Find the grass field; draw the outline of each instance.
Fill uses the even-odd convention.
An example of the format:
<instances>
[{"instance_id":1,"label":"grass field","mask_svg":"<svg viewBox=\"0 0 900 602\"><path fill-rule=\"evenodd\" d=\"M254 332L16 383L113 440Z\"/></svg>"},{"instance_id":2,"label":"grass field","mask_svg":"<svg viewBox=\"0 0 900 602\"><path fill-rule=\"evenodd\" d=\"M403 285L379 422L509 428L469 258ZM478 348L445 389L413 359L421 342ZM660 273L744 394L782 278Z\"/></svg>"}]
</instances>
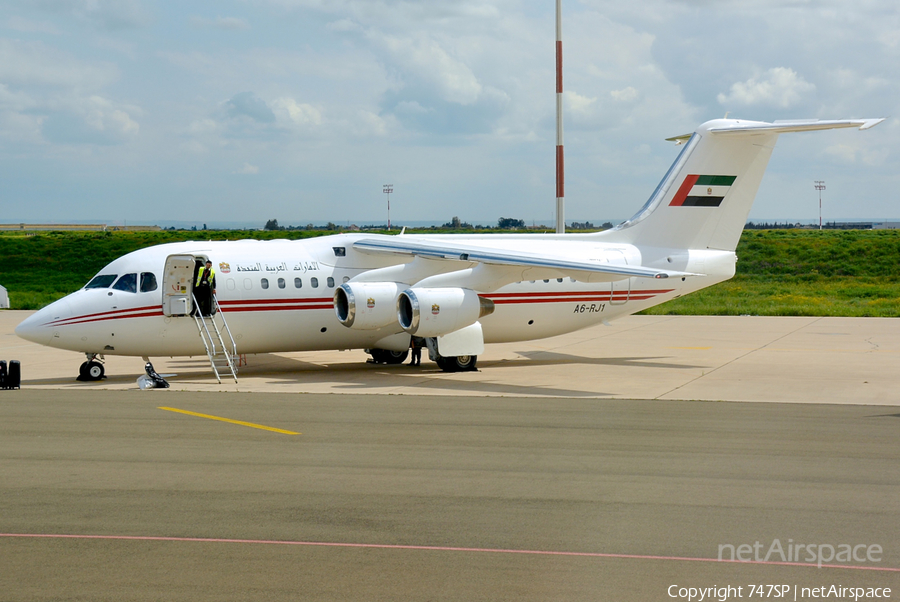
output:
<instances>
[{"instance_id":1,"label":"grass field","mask_svg":"<svg viewBox=\"0 0 900 602\"><path fill-rule=\"evenodd\" d=\"M738 260L736 276L730 280L647 310L647 314L723 315L888 317L900 317L900 230L863 231L749 230L744 232L737 249Z\"/></svg>"},{"instance_id":2,"label":"grass field","mask_svg":"<svg viewBox=\"0 0 900 602\"><path fill-rule=\"evenodd\" d=\"M749 230L744 232L738 247L737 275L733 279L647 310L651 314L810 316L900 316L900 231L863 231ZM299 238L324 234L304 231L276 232L246 231L159 231L155 232L47 232L27 236L21 233L0 233L0 283L7 288L13 309L37 309L81 287L106 264L125 253L151 245L186 240L223 240L245 238Z\"/></svg>"}]
</instances>

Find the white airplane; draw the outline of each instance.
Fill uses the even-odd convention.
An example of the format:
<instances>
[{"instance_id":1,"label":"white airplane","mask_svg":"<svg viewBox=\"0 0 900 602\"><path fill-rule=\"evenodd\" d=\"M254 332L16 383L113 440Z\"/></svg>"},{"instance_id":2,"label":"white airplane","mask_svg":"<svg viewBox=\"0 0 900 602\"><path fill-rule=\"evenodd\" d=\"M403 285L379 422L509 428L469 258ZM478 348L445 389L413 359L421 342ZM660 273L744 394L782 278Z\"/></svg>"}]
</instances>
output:
<instances>
[{"instance_id":1,"label":"white airplane","mask_svg":"<svg viewBox=\"0 0 900 602\"><path fill-rule=\"evenodd\" d=\"M380 363L400 363L407 357L411 336L424 338L431 358L445 371L472 370L485 344L537 339L563 334L628 315L725 280L735 275L736 247L777 138L782 133L855 127L865 131L883 119L765 122L724 119L704 123L693 134L670 139L684 147L645 205L630 219L609 230L590 234L387 235L343 234L303 240L187 242L158 245L130 253L108 264L82 289L32 314L15 329L17 335L35 343L85 353L79 379L92 381L104 377L104 355L151 357L208 355L217 379L223 372L236 379L236 354L365 348ZM214 317L195 316L194 284L198 268L209 259L216 267L217 291Z\"/></svg>"}]
</instances>

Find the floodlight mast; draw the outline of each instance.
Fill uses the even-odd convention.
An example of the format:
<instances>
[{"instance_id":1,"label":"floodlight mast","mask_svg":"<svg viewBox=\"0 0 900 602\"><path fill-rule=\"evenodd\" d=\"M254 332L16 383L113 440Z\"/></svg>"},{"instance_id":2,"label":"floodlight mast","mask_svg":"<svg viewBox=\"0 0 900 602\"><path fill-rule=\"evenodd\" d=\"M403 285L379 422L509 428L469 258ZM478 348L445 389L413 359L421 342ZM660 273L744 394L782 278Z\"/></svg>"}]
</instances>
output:
<instances>
[{"instance_id":1,"label":"floodlight mast","mask_svg":"<svg viewBox=\"0 0 900 602\"><path fill-rule=\"evenodd\" d=\"M819 230L822 231L822 190L826 189L824 181L820 181L816 180L818 181L814 181L814 185L815 189L819 191Z\"/></svg>"},{"instance_id":2,"label":"floodlight mast","mask_svg":"<svg viewBox=\"0 0 900 602\"><path fill-rule=\"evenodd\" d=\"M556 175L557 198L556 203L556 233L565 233L564 186L564 162L563 139L563 125L562 121L563 109L562 50L561 9L561 0L556 0L556 98L557 120Z\"/></svg>"},{"instance_id":3,"label":"floodlight mast","mask_svg":"<svg viewBox=\"0 0 900 602\"><path fill-rule=\"evenodd\" d=\"M391 230L390 209L390 195L393 191L393 184L384 184L383 187L383 193L387 194L387 228L389 232Z\"/></svg>"}]
</instances>

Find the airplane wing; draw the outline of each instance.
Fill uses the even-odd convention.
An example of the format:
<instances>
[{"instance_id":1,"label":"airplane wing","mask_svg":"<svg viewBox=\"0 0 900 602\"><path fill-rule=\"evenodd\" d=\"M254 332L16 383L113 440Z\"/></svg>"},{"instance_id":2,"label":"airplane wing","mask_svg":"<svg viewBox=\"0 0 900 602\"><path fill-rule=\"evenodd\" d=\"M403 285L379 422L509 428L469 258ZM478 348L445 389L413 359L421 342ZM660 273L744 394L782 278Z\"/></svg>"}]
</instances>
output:
<instances>
[{"instance_id":1,"label":"airplane wing","mask_svg":"<svg viewBox=\"0 0 900 602\"><path fill-rule=\"evenodd\" d=\"M445 241L437 242L426 242L419 240L407 240L402 237L387 237L381 238L362 239L353 243L353 248L364 253L377 254L392 254L450 261L473 262L494 265L542 268L570 271L601 273L625 277L661 278L699 276L703 274L663 270L643 267L614 264L596 261L582 261L560 256L555 257L524 252L506 252L496 249L479 247Z\"/></svg>"}]
</instances>

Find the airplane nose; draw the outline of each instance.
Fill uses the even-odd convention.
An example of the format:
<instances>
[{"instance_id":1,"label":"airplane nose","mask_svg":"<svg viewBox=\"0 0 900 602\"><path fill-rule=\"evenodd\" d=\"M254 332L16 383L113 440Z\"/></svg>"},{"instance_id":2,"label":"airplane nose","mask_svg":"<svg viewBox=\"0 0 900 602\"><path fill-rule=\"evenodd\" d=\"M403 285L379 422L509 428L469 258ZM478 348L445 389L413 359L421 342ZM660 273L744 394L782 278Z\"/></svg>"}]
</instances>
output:
<instances>
[{"instance_id":1,"label":"airplane nose","mask_svg":"<svg viewBox=\"0 0 900 602\"><path fill-rule=\"evenodd\" d=\"M61 299L34 313L19 324L14 331L17 336L28 341L43 345L49 345L54 335L54 329L51 323L61 318L69 317L72 313L67 300Z\"/></svg>"}]
</instances>

